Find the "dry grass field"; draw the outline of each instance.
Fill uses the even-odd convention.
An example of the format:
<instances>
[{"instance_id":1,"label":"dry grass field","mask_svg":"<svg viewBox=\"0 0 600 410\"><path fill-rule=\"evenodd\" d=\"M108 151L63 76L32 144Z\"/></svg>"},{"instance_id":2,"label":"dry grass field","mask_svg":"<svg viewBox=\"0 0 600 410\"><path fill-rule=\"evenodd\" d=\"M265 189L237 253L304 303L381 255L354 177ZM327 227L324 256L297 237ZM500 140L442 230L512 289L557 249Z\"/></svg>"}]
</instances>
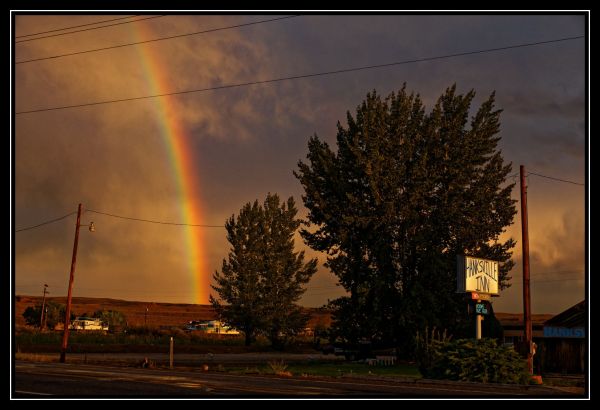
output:
<instances>
[{"instance_id":1,"label":"dry grass field","mask_svg":"<svg viewBox=\"0 0 600 410\"><path fill-rule=\"evenodd\" d=\"M215 313L210 305L181 304L128 301L115 299L101 298L72 297L72 311L77 317L86 314L90 315L99 309L118 311L124 314L129 325L136 326L145 325L145 319L148 326L182 326L191 320L211 320L216 318ZM27 306L33 306L42 302L41 297L27 296L16 296L15 309L15 315L16 325L26 325L22 315ZM66 304L66 297L50 297L46 299L62 304Z\"/></svg>"},{"instance_id":2,"label":"dry grass field","mask_svg":"<svg viewBox=\"0 0 600 410\"><path fill-rule=\"evenodd\" d=\"M131 301L104 298L72 297L72 312L77 316L92 313L100 309L118 311L124 314L129 326L140 326L145 324L151 327L170 326L183 326L191 320L210 320L218 318L211 305L185 304ZM15 300L14 319L17 326L25 325L23 313L28 306L33 306L42 302L42 297L21 295L17 295ZM312 315L307 327L324 326L329 326L331 321L329 313L318 309L306 308ZM46 299L62 304L66 304L66 297L50 297ZM146 316L146 307L148 310Z\"/></svg>"}]
</instances>

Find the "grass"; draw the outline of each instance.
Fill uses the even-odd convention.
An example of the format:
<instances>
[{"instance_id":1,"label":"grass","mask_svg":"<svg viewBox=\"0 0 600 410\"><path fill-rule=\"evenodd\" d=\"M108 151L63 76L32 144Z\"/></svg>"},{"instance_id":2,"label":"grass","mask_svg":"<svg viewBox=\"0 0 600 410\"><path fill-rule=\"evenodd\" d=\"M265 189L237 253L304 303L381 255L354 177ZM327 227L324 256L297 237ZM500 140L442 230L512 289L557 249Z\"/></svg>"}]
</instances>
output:
<instances>
[{"instance_id":1,"label":"grass","mask_svg":"<svg viewBox=\"0 0 600 410\"><path fill-rule=\"evenodd\" d=\"M268 365L273 373L274 374L280 376L285 376L290 377L293 375L290 371L286 370L289 366L282 360L278 361L274 361L268 362Z\"/></svg>"},{"instance_id":2,"label":"grass","mask_svg":"<svg viewBox=\"0 0 600 410\"><path fill-rule=\"evenodd\" d=\"M545 377L542 377L543 385L549 386L572 387L585 387L585 380L583 377L579 378L554 376L549 376Z\"/></svg>"},{"instance_id":3,"label":"grass","mask_svg":"<svg viewBox=\"0 0 600 410\"><path fill-rule=\"evenodd\" d=\"M18 352L14 355L16 360L20 360L34 362L58 362L59 358L58 354L48 355L41 354L23 353Z\"/></svg>"},{"instance_id":4,"label":"grass","mask_svg":"<svg viewBox=\"0 0 600 410\"><path fill-rule=\"evenodd\" d=\"M242 367L238 366L221 366L218 371L222 371L234 374L273 374L285 376L296 376L315 377L319 376L332 377L339 377L347 375L382 376L399 377L422 378L416 366L404 364L386 367L370 366L366 364L358 363L321 363L319 362L286 364L282 362L270 362L263 366Z\"/></svg>"},{"instance_id":5,"label":"grass","mask_svg":"<svg viewBox=\"0 0 600 410\"><path fill-rule=\"evenodd\" d=\"M164 330L148 328L136 328L127 333L121 333L113 334L93 331L83 332L71 331L69 335L69 345L73 346L77 345L86 346L92 351L99 351L102 347L123 345L136 346L169 346L171 336L178 346L193 346L197 345L210 346L244 346L243 337L234 337L226 335L206 334L199 332L185 332L180 329ZM61 344L62 338L62 331L41 331L29 329L18 331L16 335L16 344L23 348L37 346L56 346Z\"/></svg>"},{"instance_id":6,"label":"grass","mask_svg":"<svg viewBox=\"0 0 600 410\"><path fill-rule=\"evenodd\" d=\"M295 375L320 376L341 376L350 374L355 375L390 376L420 378L421 376L416 366L406 364L402 364L391 366L371 366L361 363L312 363L306 364L302 363L289 365L288 370Z\"/></svg>"},{"instance_id":7,"label":"grass","mask_svg":"<svg viewBox=\"0 0 600 410\"><path fill-rule=\"evenodd\" d=\"M199 331L187 332L177 328L165 329L147 326L138 326L128 328L127 332L115 333L108 333L97 331L70 331L67 352L74 353L155 353L168 351L170 338L173 337L177 352L183 353L242 353L271 351L270 343L266 338L260 337L250 346L244 346L244 337L240 335L231 335L209 334ZM15 337L17 351L35 353L48 353L60 350L63 335L63 331L42 331L29 327L17 327ZM312 344L299 342L285 348L287 353L313 353Z\"/></svg>"},{"instance_id":8,"label":"grass","mask_svg":"<svg viewBox=\"0 0 600 410\"><path fill-rule=\"evenodd\" d=\"M343 362L333 363L329 362L309 361L298 363L287 363L275 360L260 364L255 364L244 366L237 365L229 366L221 364L207 365L205 371L215 371L233 374L260 374L269 375L316 377L320 376L331 377L338 377L350 375L422 378L415 365L401 364L390 366L372 366L362 363ZM17 352L15 358L19 360L38 362L58 362L58 353L46 354ZM104 363L108 359L104 358L89 359L84 354L83 358L70 356L69 360L86 363ZM119 365L127 365L138 364L138 360L113 358L108 360L112 364Z\"/></svg>"}]
</instances>

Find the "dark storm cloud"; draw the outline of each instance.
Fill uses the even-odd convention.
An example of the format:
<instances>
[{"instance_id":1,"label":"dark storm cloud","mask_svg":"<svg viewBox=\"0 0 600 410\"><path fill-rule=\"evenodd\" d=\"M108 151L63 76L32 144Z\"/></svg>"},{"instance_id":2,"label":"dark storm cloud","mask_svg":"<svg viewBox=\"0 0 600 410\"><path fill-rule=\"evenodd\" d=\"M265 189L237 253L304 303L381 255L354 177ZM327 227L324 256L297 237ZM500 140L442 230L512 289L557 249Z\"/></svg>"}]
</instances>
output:
<instances>
[{"instance_id":1,"label":"dark storm cloud","mask_svg":"<svg viewBox=\"0 0 600 410\"><path fill-rule=\"evenodd\" d=\"M519 164L534 165L537 170L583 181L585 83L583 40L386 68L178 96L170 100L176 109L171 118L163 118L154 99L20 116L15 121L15 213L17 228L72 212L80 202L93 209L140 218L181 222L181 204L176 179L161 128L167 120L179 123L188 134L187 147L200 176L202 198L186 198L204 203L204 220L191 222L220 225L247 201L262 200L268 191L286 198L293 195L301 210L301 187L292 174L298 160L305 158L307 138L314 133L333 143L338 119L344 124L347 109L352 113L370 90L385 96L407 83L407 89L420 93L429 110L446 87L456 83L461 93L476 89L475 108L495 89L498 107L503 109L500 147L516 173ZM158 58L171 92L428 57L583 34L584 20L575 16L395 16L303 16L288 20L153 43L147 46ZM184 229L131 222L87 213L99 225L93 237L87 233L80 249L82 276L78 285L92 296L109 296L100 289L122 289L113 296L140 300L149 294L164 301L192 302ZM156 94L148 80L148 67L138 46L22 65L14 69L17 110ZM62 284L70 261L74 218L49 228L16 235L16 286L32 286L49 277ZM17 47L17 60L137 41L142 34L128 25L62 37L60 41L42 40ZM146 39L260 20L262 16L171 16L144 22ZM553 204L542 217L578 227L576 231L547 224L567 236L579 234L583 228L583 206L574 210L577 217L564 223L564 207L584 201L580 191L567 200L552 190ZM18 16L17 34L93 21L90 16ZM218 269L229 248L223 228L205 230L208 275ZM532 249L536 255L552 250L557 267L574 262L582 253L583 243L575 241L565 250L541 240ZM316 290L308 292L303 302L312 306L326 302L328 295ZM322 287L336 281L323 267L312 281ZM518 239L520 226L514 225L508 232ZM552 185L538 185L539 189L550 190Z\"/></svg>"},{"instance_id":2,"label":"dark storm cloud","mask_svg":"<svg viewBox=\"0 0 600 410\"><path fill-rule=\"evenodd\" d=\"M549 93L544 95L542 90L536 94L519 92L507 96L502 99L503 103L509 106L513 115L526 117L535 116L541 116L551 118L560 118L565 120L580 121L583 125L583 116L585 108L585 104L580 95L574 96Z\"/></svg>"}]
</instances>

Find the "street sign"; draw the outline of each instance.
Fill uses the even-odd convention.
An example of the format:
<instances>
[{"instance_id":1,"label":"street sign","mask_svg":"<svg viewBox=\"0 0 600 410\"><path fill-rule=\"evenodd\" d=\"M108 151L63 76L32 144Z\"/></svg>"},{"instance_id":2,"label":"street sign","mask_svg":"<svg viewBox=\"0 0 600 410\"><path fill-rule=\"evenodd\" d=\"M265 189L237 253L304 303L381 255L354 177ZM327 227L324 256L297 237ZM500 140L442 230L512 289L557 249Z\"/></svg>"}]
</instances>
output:
<instances>
[{"instance_id":1,"label":"street sign","mask_svg":"<svg viewBox=\"0 0 600 410\"><path fill-rule=\"evenodd\" d=\"M569 328L564 327L544 326L543 331L544 329L544 337L547 338L557 337L558 338L585 338L585 328L581 327Z\"/></svg>"},{"instance_id":2,"label":"street sign","mask_svg":"<svg viewBox=\"0 0 600 410\"><path fill-rule=\"evenodd\" d=\"M491 300L491 295L489 294L480 293L476 292L470 292L471 299L474 300Z\"/></svg>"},{"instance_id":3,"label":"street sign","mask_svg":"<svg viewBox=\"0 0 600 410\"><path fill-rule=\"evenodd\" d=\"M476 314L481 315L488 315L488 310L485 303L476 303L475 308Z\"/></svg>"}]
</instances>

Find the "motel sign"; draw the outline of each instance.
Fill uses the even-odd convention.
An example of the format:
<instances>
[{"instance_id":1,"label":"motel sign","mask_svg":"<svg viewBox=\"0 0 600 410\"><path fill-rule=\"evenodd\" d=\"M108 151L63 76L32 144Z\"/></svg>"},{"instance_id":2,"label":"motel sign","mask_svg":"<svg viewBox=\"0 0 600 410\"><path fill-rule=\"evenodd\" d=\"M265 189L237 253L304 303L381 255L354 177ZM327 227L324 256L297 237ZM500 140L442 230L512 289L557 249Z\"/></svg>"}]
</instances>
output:
<instances>
[{"instance_id":1,"label":"motel sign","mask_svg":"<svg viewBox=\"0 0 600 410\"><path fill-rule=\"evenodd\" d=\"M498 262L484 259L467 256L457 255L457 292L461 293L476 292L480 294L489 294L498 295L498 285L499 275Z\"/></svg>"}]
</instances>

